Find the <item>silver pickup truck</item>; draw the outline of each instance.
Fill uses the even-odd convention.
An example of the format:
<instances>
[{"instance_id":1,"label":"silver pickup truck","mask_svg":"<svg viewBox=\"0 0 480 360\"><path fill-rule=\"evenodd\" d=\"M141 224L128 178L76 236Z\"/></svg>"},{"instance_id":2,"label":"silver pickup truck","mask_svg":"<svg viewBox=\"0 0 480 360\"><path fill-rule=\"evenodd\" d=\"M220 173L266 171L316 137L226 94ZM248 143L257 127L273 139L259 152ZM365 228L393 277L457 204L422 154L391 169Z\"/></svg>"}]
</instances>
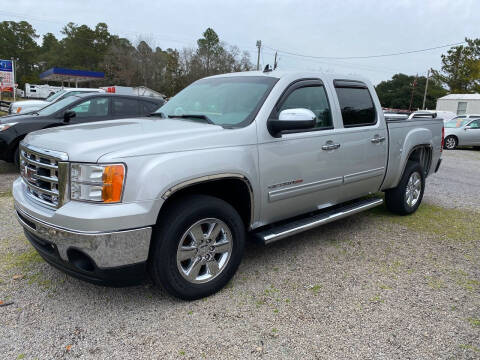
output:
<instances>
[{"instance_id":1,"label":"silver pickup truck","mask_svg":"<svg viewBox=\"0 0 480 360\"><path fill-rule=\"evenodd\" d=\"M13 185L16 213L28 239L48 263L72 275L94 283L121 286L139 282L147 275L173 295L183 299L194 299L210 295L223 287L232 277L238 268L247 236L267 244L286 237L293 242L297 233L383 204L383 197L374 195L383 191L387 209L401 215L412 214L421 203L426 177L438 170L441 161L443 122L434 116L386 121L374 89L368 81L359 77L270 71L228 74L201 79L180 92L149 118L136 118L61 127L30 133L21 144L21 176Z\"/></svg>"}]
</instances>

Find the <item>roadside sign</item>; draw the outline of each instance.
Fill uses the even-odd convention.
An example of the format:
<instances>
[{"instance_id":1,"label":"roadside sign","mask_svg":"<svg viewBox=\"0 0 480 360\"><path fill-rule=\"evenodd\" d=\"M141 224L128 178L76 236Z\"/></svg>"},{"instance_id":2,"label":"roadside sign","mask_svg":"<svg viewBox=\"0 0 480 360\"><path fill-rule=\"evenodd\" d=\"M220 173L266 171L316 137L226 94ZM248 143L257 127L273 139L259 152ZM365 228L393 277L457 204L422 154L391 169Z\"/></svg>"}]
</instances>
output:
<instances>
[{"instance_id":1,"label":"roadside sign","mask_svg":"<svg viewBox=\"0 0 480 360\"><path fill-rule=\"evenodd\" d=\"M13 64L13 60L0 60L0 78L2 79L1 84L3 92L4 91L8 91L13 92L14 86Z\"/></svg>"}]
</instances>

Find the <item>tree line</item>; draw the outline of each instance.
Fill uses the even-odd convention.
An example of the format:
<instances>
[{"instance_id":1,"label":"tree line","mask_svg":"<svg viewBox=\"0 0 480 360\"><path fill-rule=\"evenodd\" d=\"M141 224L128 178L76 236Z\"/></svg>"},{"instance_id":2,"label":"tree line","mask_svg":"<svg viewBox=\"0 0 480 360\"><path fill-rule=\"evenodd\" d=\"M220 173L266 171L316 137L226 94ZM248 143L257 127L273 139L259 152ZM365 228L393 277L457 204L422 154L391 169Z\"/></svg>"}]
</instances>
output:
<instances>
[{"instance_id":1,"label":"tree line","mask_svg":"<svg viewBox=\"0 0 480 360\"><path fill-rule=\"evenodd\" d=\"M465 38L465 44L453 47L448 50L446 54L441 55L441 66L440 70L432 69L432 75L429 79L426 101L426 108L431 109L435 109L437 99L449 93L476 93L480 92L480 39L471 39ZM411 109L417 109L422 108L423 99L426 83L426 76L417 77L399 73L394 75L391 80L383 81L376 86L377 93L380 99L382 106L391 108L406 109L411 105Z\"/></svg>"},{"instance_id":2,"label":"tree line","mask_svg":"<svg viewBox=\"0 0 480 360\"><path fill-rule=\"evenodd\" d=\"M111 33L106 23L98 23L93 29L86 25L77 25L70 22L61 29L61 40L51 33L44 34L41 39L32 25L25 21L2 21L0 25L0 59L18 58L16 65L16 79L21 89L25 83L40 83L39 74L52 67L62 67L82 70L101 71L105 72L105 79L91 84L93 86L115 85L126 86L134 86L145 85L170 97L195 80L207 76L222 73L251 70L253 66L248 52L242 51L237 47L228 45L222 41L213 29L208 28L197 41L197 47L179 49L152 47L146 40L140 40L134 45L130 40Z\"/></svg>"},{"instance_id":3,"label":"tree line","mask_svg":"<svg viewBox=\"0 0 480 360\"><path fill-rule=\"evenodd\" d=\"M78 25L70 22L62 28L60 39L51 33L44 34L41 39L32 25L25 21L2 21L0 25L0 59L17 58L17 81L21 89L25 83L40 83L39 74L53 66L105 72L105 79L92 85L97 86L114 85L133 86L144 85L170 97L197 79L214 74L251 70L253 66L248 52L242 51L237 47L228 45L222 41L213 29L208 28L197 41L197 47L179 49L154 47L145 40L140 40L133 44L130 40L111 33L106 23L98 23L93 29L86 25ZM447 93L467 93L480 92L480 39L465 39L465 44L453 47L442 55L442 64L439 70L432 70L432 75L429 81L426 103L427 108L435 108L436 100ZM376 87L382 106L386 107L408 109L410 105L412 109L421 108L426 81L426 77L422 76L418 77L399 73L394 75L391 80L383 81Z\"/></svg>"}]
</instances>

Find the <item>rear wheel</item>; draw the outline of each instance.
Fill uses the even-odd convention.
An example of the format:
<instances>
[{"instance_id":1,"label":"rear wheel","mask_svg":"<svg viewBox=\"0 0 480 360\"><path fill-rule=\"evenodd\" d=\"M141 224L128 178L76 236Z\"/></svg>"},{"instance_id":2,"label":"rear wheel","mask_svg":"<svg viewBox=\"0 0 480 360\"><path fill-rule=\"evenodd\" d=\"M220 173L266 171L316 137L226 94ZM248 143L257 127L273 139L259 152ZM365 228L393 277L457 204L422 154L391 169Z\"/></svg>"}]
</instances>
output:
<instances>
[{"instance_id":1,"label":"rear wheel","mask_svg":"<svg viewBox=\"0 0 480 360\"><path fill-rule=\"evenodd\" d=\"M422 200L425 186L425 178L422 166L416 162L409 161L400 182L396 188L385 191L385 199L388 210L396 214L405 215L411 214L417 210Z\"/></svg>"},{"instance_id":2,"label":"rear wheel","mask_svg":"<svg viewBox=\"0 0 480 360\"><path fill-rule=\"evenodd\" d=\"M245 230L241 217L231 205L220 199L214 197L201 195L193 195L176 200L174 204L167 209L165 217L160 220L152 238L153 244L150 262L150 273L155 283L161 285L172 295L187 300L192 300L208 296L220 290L234 275L241 261L245 240Z\"/></svg>"},{"instance_id":3,"label":"rear wheel","mask_svg":"<svg viewBox=\"0 0 480 360\"><path fill-rule=\"evenodd\" d=\"M456 137L454 136L448 136L444 141L444 148L448 150L453 150L457 147L458 143L458 141Z\"/></svg>"}]
</instances>

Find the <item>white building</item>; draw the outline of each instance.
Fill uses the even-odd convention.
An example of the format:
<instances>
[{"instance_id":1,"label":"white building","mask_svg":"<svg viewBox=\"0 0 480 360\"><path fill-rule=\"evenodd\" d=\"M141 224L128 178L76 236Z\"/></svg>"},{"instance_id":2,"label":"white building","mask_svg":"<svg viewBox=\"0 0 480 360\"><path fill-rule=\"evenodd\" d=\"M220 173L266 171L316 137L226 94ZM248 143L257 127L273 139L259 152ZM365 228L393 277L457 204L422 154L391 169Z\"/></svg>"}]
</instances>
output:
<instances>
[{"instance_id":1,"label":"white building","mask_svg":"<svg viewBox=\"0 0 480 360\"><path fill-rule=\"evenodd\" d=\"M480 94L449 94L437 100L436 110L441 111L450 111L456 113L457 115L470 114L480 114Z\"/></svg>"}]
</instances>

